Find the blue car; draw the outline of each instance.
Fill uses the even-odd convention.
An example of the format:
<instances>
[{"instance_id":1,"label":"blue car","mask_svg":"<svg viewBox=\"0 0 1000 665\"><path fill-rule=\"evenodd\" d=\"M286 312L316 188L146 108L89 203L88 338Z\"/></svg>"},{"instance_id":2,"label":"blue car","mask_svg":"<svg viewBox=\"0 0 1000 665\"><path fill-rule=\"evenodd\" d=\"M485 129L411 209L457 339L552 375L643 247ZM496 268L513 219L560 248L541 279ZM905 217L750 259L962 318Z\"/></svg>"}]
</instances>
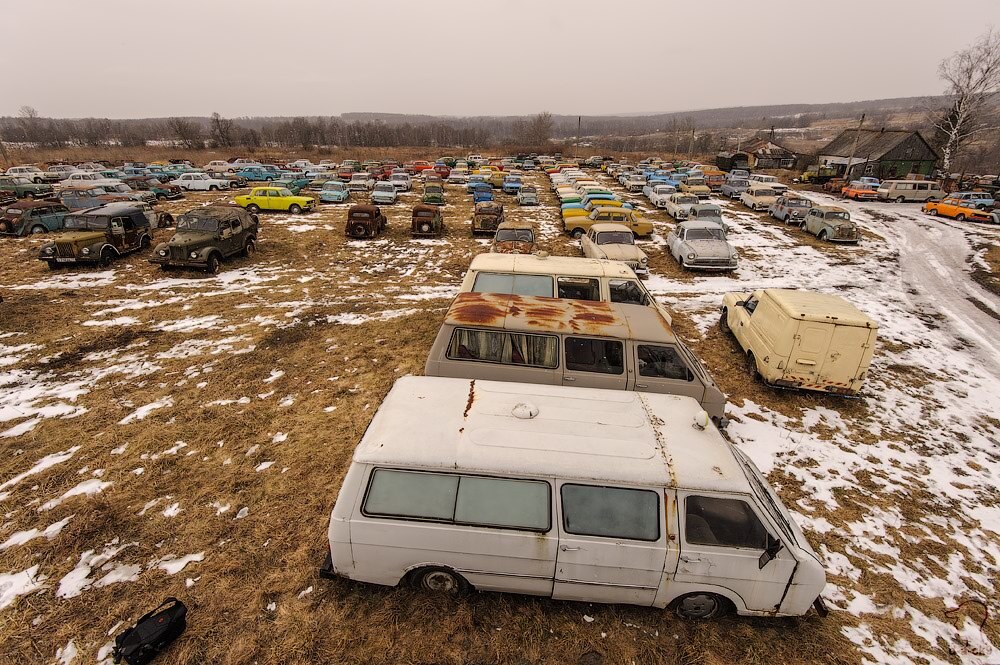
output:
<instances>
[{"instance_id":1,"label":"blue car","mask_svg":"<svg viewBox=\"0 0 1000 665\"><path fill-rule=\"evenodd\" d=\"M326 203L342 203L348 201L350 197L350 192L346 184L338 180L331 180L324 183L322 188L319 193L319 201Z\"/></svg>"},{"instance_id":2,"label":"blue car","mask_svg":"<svg viewBox=\"0 0 1000 665\"><path fill-rule=\"evenodd\" d=\"M278 178L279 174L257 167L247 167L236 172L236 175L245 178L249 181L272 181Z\"/></svg>"},{"instance_id":3,"label":"blue car","mask_svg":"<svg viewBox=\"0 0 1000 665\"><path fill-rule=\"evenodd\" d=\"M494 201L493 190L489 183L479 182L480 183L475 183L471 190L473 197L473 202L477 203L485 201Z\"/></svg>"},{"instance_id":4,"label":"blue car","mask_svg":"<svg viewBox=\"0 0 1000 665\"><path fill-rule=\"evenodd\" d=\"M949 195L950 198L956 198L960 200L966 205L980 209L984 209L991 208L995 205L995 201L993 197L989 192L981 191L965 191L963 192L956 192Z\"/></svg>"},{"instance_id":5,"label":"blue car","mask_svg":"<svg viewBox=\"0 0 1000 665\"><path fill-rule=\"evenodd\" d=\"M523 185L522 180L520 176L507 176L503 178L502 190L507 194L516 195Z\"/></svg>"},{"instance_id":6,"label":"blue car","mask_svg":"<svg viewBox=\"0 0 1000 665\"><path fill-rule=\"evenodd\" d=\"M487 176L480 174L472 174L468 176L468 180L466 184L466 192L472 194L477 184L485 184L489 185Z\"/></svg>"}]
</instances>

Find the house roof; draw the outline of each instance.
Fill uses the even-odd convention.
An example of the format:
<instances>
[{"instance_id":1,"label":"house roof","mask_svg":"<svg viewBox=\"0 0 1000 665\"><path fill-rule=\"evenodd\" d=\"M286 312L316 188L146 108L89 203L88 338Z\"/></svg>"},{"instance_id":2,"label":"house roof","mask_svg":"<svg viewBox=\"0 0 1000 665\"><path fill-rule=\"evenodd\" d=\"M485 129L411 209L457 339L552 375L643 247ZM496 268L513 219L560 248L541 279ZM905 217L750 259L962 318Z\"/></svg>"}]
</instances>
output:
<instances>
[{"instance_id":1,"label":"house roof","mask_svg":"<svg viewBox=\"0 0 1000 665\"><path fill-rule=\"evenodd\" d=\"M746 146L745 152L753 153L755 156L788 159L793 159L796 157L795 153L780 145L771 141L765 140L757 140Z\"/></svg>"},{"instance_id":2,"label":"house roof","mask_svg":"<svg viewBox=\"0 0 1000 665\"><path fill-rule=\"evenodd\" d=\"M818 151L818 155L826 155L840 157L851 157L852 151L856 158L866 157L872 160L878 160L905 140L916 134L927 146L930 151L936 155L936 151L919 132L910 130L861 129L858 137L859 130L853 129L844 131L832 141ZM857 148L854 150L854 143L857 136Z\"/></svg>"}]
</instances>

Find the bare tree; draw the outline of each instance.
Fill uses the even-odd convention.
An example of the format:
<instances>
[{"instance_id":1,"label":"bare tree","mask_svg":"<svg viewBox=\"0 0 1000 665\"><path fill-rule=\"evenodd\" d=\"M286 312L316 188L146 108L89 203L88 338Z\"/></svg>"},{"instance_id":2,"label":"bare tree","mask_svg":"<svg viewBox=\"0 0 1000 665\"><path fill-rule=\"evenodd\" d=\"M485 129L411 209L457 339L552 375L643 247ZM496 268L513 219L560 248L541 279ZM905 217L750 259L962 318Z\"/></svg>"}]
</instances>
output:
<instances>
[{"instance_id":1,"label":"bare tree","mask_svg":"<svg viewBox=\"0 0 1000 665\"><path fill-rule=\"evenodd\" d=\"M17 122L22 131L25 141L30 142L35 142L39 140L39 115L36 109L28 105L24 105L19 108Z\"/></svg>"},{"instance_id":2,"label":"bare tree","mask_svg":"<svg viewBox=\"0 0 1000 665\"><path fill-rule=\"evenodd\" d=\"M202 129L195 123L187 119L172 117L167 122L169 132L180 141L185 148L190 149L195 149L204 147L204 142L202 136Z\"/></svg>"},{"instance_id":3,"label":"bare tree","mask_svg":"<svg viewBox=\"0 0 1000 665\"><path fill-rule=\"evenodd\" d=\"M554 122L551 112L543 112L525 120L518 119L512 125L512 133L516 141L525 147L542 148L547 146L553 134Z\"/></svg>"},{"instance_id":4,"label":"bare tree","mask_svg":"<svg viewBox=\"0 0 1000 665\"><path fill-rule=\"evenodd\" d=\"M1000 89L1000 34L991 28L969 47L950 56L939 65L939 75L948 85L947 93L954 97L951 107L933 123L940 136L942 148L942 167L945 172L949 172L957 155L969 138L986 128L983 110L990 97Z\"/></svg>"},{"instance_id":5,"label":"bare tree","mask_svg":"<svg viewBox=\"0 0 1000 665\"><path fill-rule=\"evenodd\" d=\"M216 112L210 117L210 135L213 142L220 147L231 147L234 142L234 124L232 120L223 118Z\"/></svg>"}]
</instances>

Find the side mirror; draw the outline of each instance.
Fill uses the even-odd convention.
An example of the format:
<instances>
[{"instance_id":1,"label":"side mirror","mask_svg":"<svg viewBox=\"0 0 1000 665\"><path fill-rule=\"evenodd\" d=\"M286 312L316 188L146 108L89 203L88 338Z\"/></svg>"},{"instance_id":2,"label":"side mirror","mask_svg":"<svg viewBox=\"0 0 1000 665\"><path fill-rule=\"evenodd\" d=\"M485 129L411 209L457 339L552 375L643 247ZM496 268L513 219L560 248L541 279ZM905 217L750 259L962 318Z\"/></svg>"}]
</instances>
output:
<instances>
[{"instance_id":1,"label":"side mirror","mask_svg":"<svg viewBox=\"0 0 1000 665\"><path fill-rule=\"evenodd\" d=\"M783 548L781 541L768 534L766 547L759 559L759 569L761 569L777 556L777 555Z\"/></svg>"},{"instance_id":2,"label":"side mirror","mask_svg":"<svg viewBox=\"0 0 1000 665\"><path fill-rule=\"evenodd\" d=\"M739 300L741 301L738 301L734 304L738 307L744 307L745 305L745 301Z\"/></svg>"}]
</instances>

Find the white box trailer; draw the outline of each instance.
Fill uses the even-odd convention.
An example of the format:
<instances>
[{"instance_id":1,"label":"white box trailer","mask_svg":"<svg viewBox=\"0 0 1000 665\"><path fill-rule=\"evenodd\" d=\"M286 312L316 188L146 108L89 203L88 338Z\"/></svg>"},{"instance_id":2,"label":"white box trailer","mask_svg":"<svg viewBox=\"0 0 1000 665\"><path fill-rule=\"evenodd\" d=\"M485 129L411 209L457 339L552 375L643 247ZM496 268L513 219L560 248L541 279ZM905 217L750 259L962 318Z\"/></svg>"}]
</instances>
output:
<instances>
[{"instance_id":1,"label":"white box trailer","mask_svg":"<svg viewBox=\"0 0 1000 665\"><path fill-rule=\"evenodd\" d=\"M333 510L328 531L330 552L320 574L382 585L409 584L432 591L457 592L468 589L521 593L571 600L674 608L683 617L708 618L732 609L743 615L788 616L805 614L812 605L825 614L819 595L826 581L820 560L769 485L749 459L721 436L694 399L684 396L434 377L403 377L391 389L357 447Z\"/></svg>"}]
</instances>

